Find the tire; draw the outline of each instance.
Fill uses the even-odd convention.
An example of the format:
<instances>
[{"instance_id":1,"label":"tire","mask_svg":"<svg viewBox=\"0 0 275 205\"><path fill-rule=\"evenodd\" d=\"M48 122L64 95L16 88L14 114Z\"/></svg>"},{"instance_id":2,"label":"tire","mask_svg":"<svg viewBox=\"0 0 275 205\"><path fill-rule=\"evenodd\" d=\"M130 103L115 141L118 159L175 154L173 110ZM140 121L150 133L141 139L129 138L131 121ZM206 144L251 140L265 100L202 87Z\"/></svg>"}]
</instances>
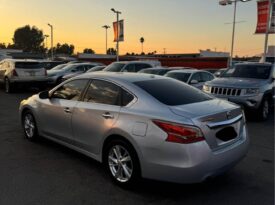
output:
<instances>
[{"instance_id":1,"label":"tire","mask_svg":"<svg viewBox=\"0 0 275 205\"><path fill-rule=\"evenodd\" d=\"M257 118L262 121L263 121L267 120L270 113L270 103L267 97L264 97L258 110L257 111Z\"/></svg>"},{"instance_id":2,"label":"tire","mask_svg":"<svg viewBox=\"0 0 275 205\"><path fill-rule=\"evenodd\" d=\"M27 111L23 113L22 118L22 124L24 132L25 138L31 141L35 141L37 140L39 136L38 135L37 127L35 119L31 111Z\"/></svg>"},{"instance_id":3,"label":"tire","mask_svg":"<svg viewBox=\"0 0 275 205\"><path fill-rule=\"evenodd\" d=\"M131 144L124 140L119 139L115 139L108 143L105 149L104 150L104 155L103 162L109 175L115 183L122 187L129 187L135 183L137 182L140 177L140 166L138 158L136 152ZM117 160L119 157L119 161Z\"/></svg>"},{"instance_id":4,"label":"tire","mask_svg":"<svg viewBox=\"0 0 275 205\"><path fill-rule=\"evenodd\" d=\"M12 83L10 83L9 79L6 77L4 80L4 89L6 93L12 93L13 91L13 87Z\"/></svg>"}]
</instances>

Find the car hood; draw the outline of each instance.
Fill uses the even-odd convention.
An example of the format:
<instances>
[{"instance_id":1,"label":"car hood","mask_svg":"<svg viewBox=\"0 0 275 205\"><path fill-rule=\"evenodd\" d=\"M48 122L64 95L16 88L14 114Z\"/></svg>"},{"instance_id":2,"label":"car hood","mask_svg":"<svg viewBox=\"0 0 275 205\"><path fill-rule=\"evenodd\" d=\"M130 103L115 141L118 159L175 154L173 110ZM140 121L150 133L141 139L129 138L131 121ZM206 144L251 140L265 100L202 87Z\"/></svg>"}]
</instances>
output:
<instances>
[{"instance_id":1,"label":"car hood","mask_svg":"<svg viewBox=\"0 0 275 205\"><path fill-rule=\"evenodd\" d=\"M46 72L49 74L47 75L53 75L65 72L62 70L50 70Z\"/></svg>"},{"instance_id":2,"label":"car hood","mask_svg":"<svg viewBox=\"0 0 275 205\"><path fill-rule=\"evenodd\" d=\"M229 77L227 78L218 78L206 83L206 85L214 86L231 87L245 88L254 87L260 87L261 85L266 83L266 80L262 79L242 78L237 78Z\"/></svg>"}]
</instances>

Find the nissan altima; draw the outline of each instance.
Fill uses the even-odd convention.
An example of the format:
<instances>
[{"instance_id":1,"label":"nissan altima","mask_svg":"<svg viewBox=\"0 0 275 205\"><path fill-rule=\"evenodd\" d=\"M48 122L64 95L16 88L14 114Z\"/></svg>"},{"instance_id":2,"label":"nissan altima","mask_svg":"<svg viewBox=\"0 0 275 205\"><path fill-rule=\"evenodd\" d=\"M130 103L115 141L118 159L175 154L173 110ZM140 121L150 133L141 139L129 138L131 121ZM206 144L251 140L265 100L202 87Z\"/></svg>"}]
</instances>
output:
<instances>
[{"instance_id":1,"label":"nissan altima","mask_svg":"<svg viewBox=\"0 0 275 205\"><path fill-rule=\"evenodd\" d=\"M223 173L232 167L246 155L249 143L244 116L240 107L232 103L212 97L182 82L166 77L144 74L99 72L97 73L87 73L65 81L51 90L42 92L22 101L20 107L20 115L25 136L28 140L33 141L43 137L47 138L84 154L103 163L112 179L121 186L132 185L139 177L179 183L196 183Z\"/></svg>"}]
</instances>

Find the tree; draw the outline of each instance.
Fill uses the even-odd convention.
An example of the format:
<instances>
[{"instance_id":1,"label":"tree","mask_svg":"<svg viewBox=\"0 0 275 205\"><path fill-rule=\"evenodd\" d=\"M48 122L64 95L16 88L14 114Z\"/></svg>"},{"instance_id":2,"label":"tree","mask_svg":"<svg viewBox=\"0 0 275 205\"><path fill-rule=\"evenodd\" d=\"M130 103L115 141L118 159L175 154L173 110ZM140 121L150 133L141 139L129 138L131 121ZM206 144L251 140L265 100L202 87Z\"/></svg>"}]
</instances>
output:
<instances>
[{"instance_id":1,"label":"tree","mask_svg":"<svg viewBox=\"0 0 275 205\"><path fill-rule=\"evenodd\" d=\"M93 49L89 48L85 48L83 51L83 53L91 54L95 54L95 51Z\"/></svg>"},{"instance_id":2,"label":"tree","mask_svg":"<svg viewBox=\"0 0 275 205\"><path fill-rule=\"evenodd\" d=\"M112 48L110 48L107 50L107 54L110 55L116 55L116 49Z\"/></svg>"},{"instance_id":3,"label":"tree","mask_svg":"<svg viewBox=\"0 0 275 205\"><path fill-rule=\"evenodd\" d=\"M42 48L44 47L43 44L44 38L43 31L34 26L32 27L29 26L31 25L26 25L26 26L18 28L15 30L13 40L15 49L16 48L21 49L26 52L31 52L36 53L41 52Z\"/></svg>"},{"instance_id":4,"label":"tree","mask_svg":"<svg viewBox=\"0 0 275 205\"><path fill-rule=\"evenodd\" d=\"M56 54L63 54L72 55L74 52L74 47L75 49L74 45L70 44L72 45L70 45L66 43L62 44L58 43L57 44L53 49L53 52ZM51 49L49 49L48 51L49 55L51 53Z\"/></svg>"},{"instance_id":5,"label":"tree","mask_svg":"<svg viewBox=\"0 0 275 205\"><path fill-rule=\"evenodd\" d=\"M5 49L6 47L5 43L0 43L0 49Z\"/></svg>"},{"instance_id":6,"label":"tree","mask_svg":"<svg viewBox=\"0 0 275 205\"><path fill-rule=\"evenodd\" d=\"M143 53L143 44L145 40L142 36L140 39L140 41L142 49L141 53Z\"/></svg>"}]
</instances>

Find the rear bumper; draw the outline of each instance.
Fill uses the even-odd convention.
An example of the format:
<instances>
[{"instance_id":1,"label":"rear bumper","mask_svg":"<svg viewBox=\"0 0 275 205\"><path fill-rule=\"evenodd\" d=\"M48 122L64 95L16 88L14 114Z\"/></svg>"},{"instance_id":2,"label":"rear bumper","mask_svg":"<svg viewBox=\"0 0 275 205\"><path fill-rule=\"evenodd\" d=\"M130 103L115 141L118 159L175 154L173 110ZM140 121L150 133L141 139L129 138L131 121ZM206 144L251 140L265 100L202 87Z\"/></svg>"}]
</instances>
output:
<instances>
[{"instance_id":1,"label":"rear bumper","mask_svg":"<svg viewBox=\"0 0 275 205\"><path fill-rule=\"evenodd\" d=\"M11 83L21 84L34 83L44 83L48 82L48 81L47 77L43 77L39 78L13 78L9 79Z\"/></svg>"},{"instance_id":2,"label":"rear bumper","mask_svg":"<svg viewBox=\"0 0 275 205\"><path fill-rule=\"evenodd\" d=\"M218 175L230 169L244 157L248 151L249 139L245 128L238 141L222 149L213 151L209 147L205 141L197 143L186 145L171 143L168 144L169 147L165 149L161 148L145 152L144 156L145 163L142 163L142 174L144 178L180 183L198 183L203 181L209 177Z\"/></svg>"}]
</instances>

